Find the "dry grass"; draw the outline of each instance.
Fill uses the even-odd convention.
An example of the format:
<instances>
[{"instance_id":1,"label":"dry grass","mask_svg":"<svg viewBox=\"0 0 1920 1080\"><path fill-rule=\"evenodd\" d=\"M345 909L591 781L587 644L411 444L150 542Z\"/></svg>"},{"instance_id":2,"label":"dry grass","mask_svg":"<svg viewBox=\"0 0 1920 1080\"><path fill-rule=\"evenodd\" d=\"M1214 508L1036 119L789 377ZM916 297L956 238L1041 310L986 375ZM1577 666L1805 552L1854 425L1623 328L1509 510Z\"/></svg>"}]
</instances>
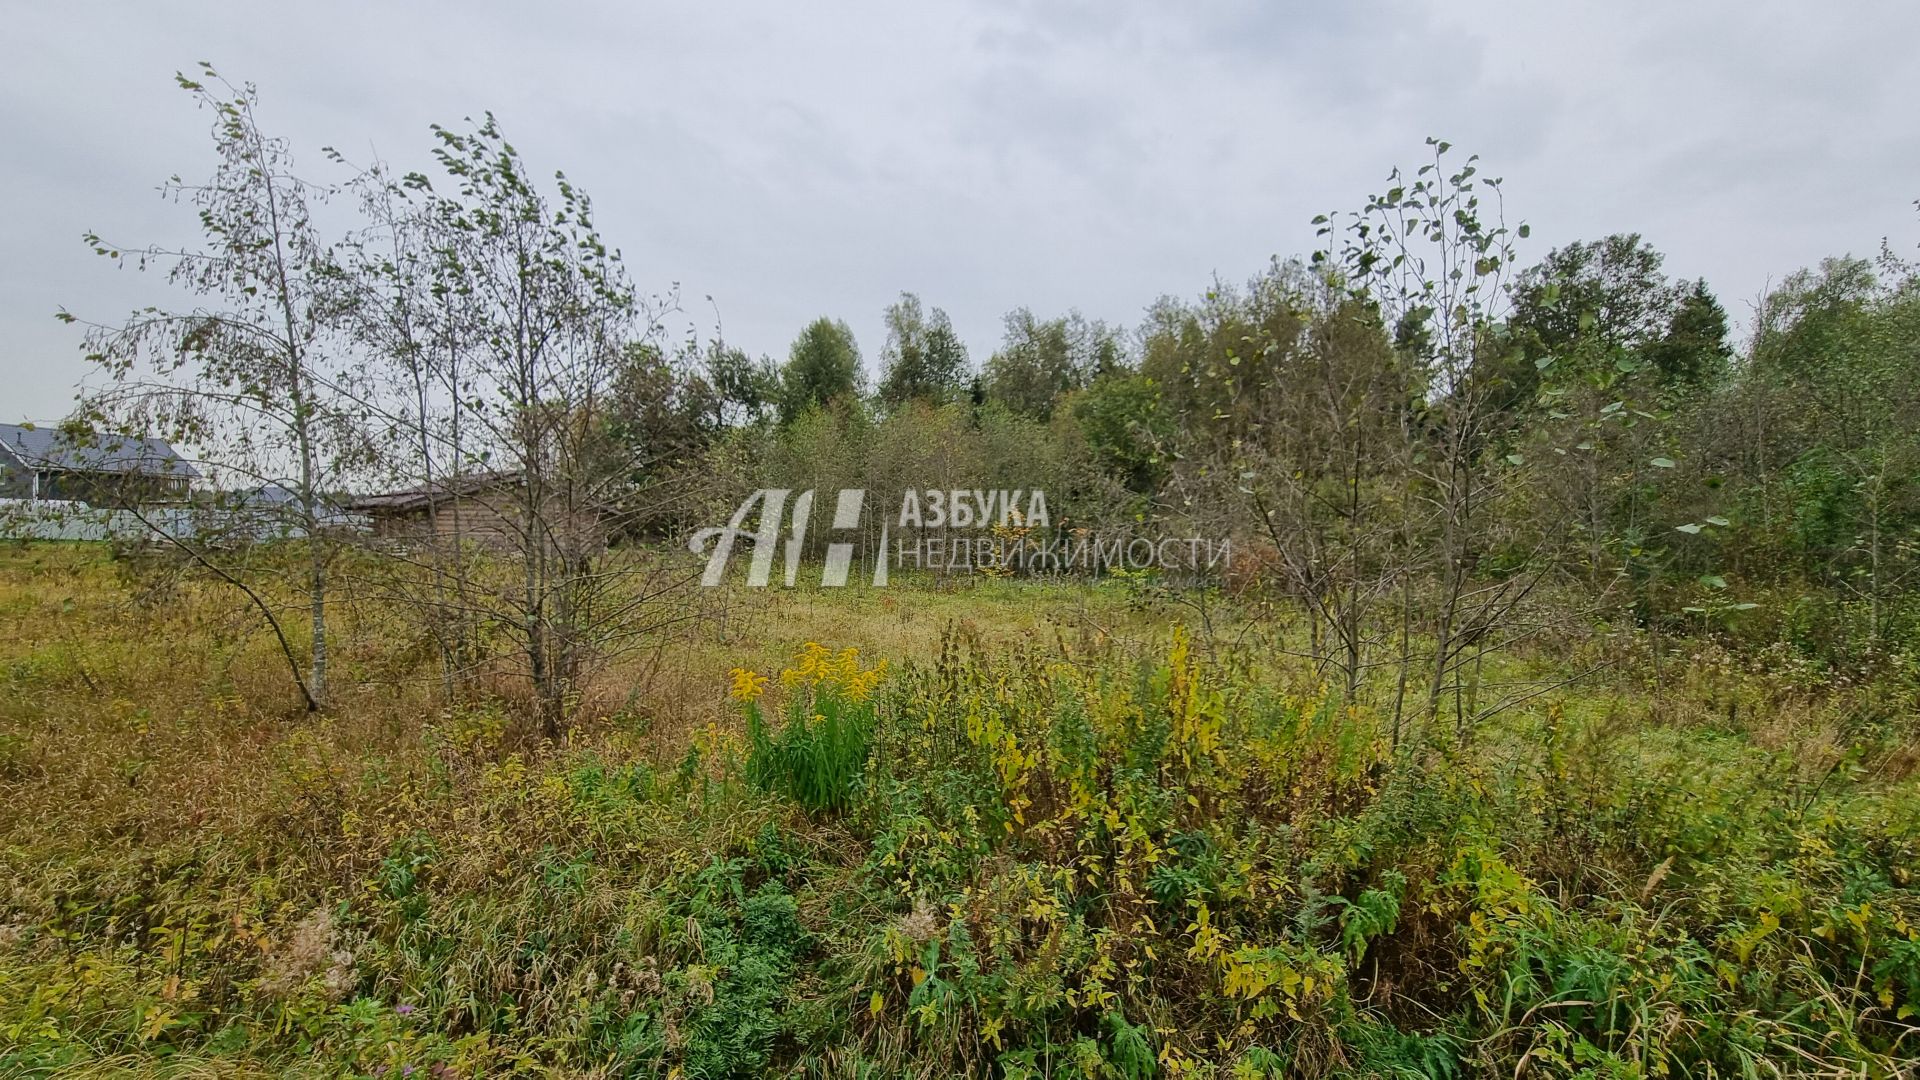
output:
<instances>
[{"instance_id":1,"label":"dry grass","mask_svg":"<svg viewBox=\"0 0 1920 1080\"><path fill-rule=\"evenodd\" d=\"M1060 663L1115 671L1160 654L1180 610L1156 609L1120 588L906 579L885 590L733 589L661 648L629 652L595 673L564 745L542 745L516 716L519 685L502 671L477 678L467 700L442 702L438 669L401 612L349 599L336 612L336 698L325 716L306 716L269 637L221 585L155 577L96 548L48 545L0 550L0 875L0 1070L184 1075L367 1072L383 1063L458 1062L464 1075L521 1069L599 1076L581 1048L625 1045L604 1012L667 999L664 1053L681 1054L694 1035L675 1026L727 1003L699 930L703 874L745 859L788 864L799 926L850 944L798 978L795 1000L832 1018L841 1043L804 1059L821 1071L981 1060L973 1036L942 1019L944 1058L923 1056L925 1035L868 1016L866 991L847 999L830 985L902 977L890 940L916 955L949 927L950 911L927 896L856 895L875 825L807 815L738 783L745 723L726 695L730 668L776 671L807 641L856 646L930 692L952 640L1025 671ZM1682 847L1730 841L1730 868L1774 825L1757 806L1764 797L1806 817L1817 804L1828 832L1913 839L1887 821L1913 804L1914 702L1887 704L1888 688L1833 687L1796 670L1759 669L1707 647L1654 682L1640 663L1490 724L1455 790L1482 789L1515 863L1570 912L1600 896L1651 909L1733 910ZM1387 760L1329 786L1342 746L1378 736L1358 713L1245 776L1232 794L1308 831L1367 810ZM1445 1003L1432 982L1461 943L1445 907L1408 911L1369 972L1354 975L1354 996L1415 1019ZM1304 700L1325 695L1312 668L1272 650L1229 648L1239 628L1228 619L1212 662L1235 685ZM995 853L968 888L976 923L1031 902L1029 867ZM1351 1050L1320 1029L1301 1035L1299 1067L1334 1068ZM1505 662L1497 677L1520 679L1588 658L1542 654ZM1196 998L1158 1018L1170 1033L1211 1022ZM1402 866L1415 884L1459 869L1428 853ZM417 1004L431 1031L398 1011ZM782 1021L808 1031L805 1010Z\"/></svg>"}]
</instances>

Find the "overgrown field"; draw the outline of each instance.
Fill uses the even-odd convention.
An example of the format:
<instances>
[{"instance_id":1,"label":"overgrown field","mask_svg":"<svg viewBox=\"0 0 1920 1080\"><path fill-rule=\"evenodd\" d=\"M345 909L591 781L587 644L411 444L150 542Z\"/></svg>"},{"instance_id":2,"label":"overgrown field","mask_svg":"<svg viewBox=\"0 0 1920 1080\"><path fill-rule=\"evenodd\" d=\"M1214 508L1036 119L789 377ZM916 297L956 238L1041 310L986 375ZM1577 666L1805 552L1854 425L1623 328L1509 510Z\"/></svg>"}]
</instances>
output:
<instances>
[{"instance_id":1,"label":"overgrown field","mask_svg":"<svg viewBox=\"0 0 1920 1080\"><path fill-rule=\"evenodd\" d=\"M1920 735L1914 685L1900 676L1849 682L1787 653L1735 654L1706 639L1654 648L1632 631L1604 628L1503 661L1483 677L1515 683L1598 669L1458 737L1452 723L1395 725L1383 707L1341 700L1268 629L1225 607L1204 620L1126 584L1048 585L989 580L832 591L742 590L731 613L602 675L562 746L535 739L508 684L443 708L431 646L370 600L339 604L335 701L318 719L302 714L271 643L215 584L153 590L102 551L46 546L0 551L0 1073L12 1074L744 1076L1897 1076L1920 1057Z\"/></svg>"}]
</instances>

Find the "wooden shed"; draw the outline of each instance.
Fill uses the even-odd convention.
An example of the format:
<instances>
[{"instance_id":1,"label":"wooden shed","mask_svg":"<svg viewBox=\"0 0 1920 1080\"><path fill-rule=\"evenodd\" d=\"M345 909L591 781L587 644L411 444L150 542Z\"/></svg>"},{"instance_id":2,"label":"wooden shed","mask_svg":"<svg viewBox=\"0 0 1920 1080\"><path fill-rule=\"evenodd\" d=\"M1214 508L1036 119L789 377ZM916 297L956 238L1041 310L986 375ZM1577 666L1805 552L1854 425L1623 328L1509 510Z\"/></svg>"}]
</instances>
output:
<instances>
[{"instance_id":1,"label":"wooden shed","mask_svg":"<svg viewBox=\"0 0 1920 1080\"><path fill-rule=\"evenodd\" d=\"M348 511L367 517L375 538L459 541L494 546L510 545L521 535L520 480L517 473L482 473L450 478L429 485L361 496L348 502Z\"/></svg>"}]
</instances>

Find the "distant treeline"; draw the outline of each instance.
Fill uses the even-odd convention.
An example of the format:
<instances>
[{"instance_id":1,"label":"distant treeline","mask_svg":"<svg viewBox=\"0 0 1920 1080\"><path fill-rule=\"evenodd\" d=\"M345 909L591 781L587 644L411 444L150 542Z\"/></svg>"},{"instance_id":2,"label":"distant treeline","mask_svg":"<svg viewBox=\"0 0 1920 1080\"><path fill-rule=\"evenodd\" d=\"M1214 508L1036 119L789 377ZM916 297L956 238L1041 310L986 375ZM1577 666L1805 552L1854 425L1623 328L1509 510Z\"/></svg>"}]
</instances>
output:
<instances>
[{"instance_id":1,"label":"distant treeline","mask_svg":"<svg viewBox=\"0 0 1920 1080\"><path fill-rule=\"evenodd\" d=\"M1567 245L1528 265L1517 252L1530 227L1506 223L1500 182L1432 139L1421 164L1347 212L1318 216L1320 250L1189 300L1161 299L1134 328L1016 309L995 352L971 358L944 311L907 292L887 308L875 386L846 322L823 316L800 329L785 358L753 357L721 340L673 342L663 327L678 301L635 288L617 247L599 236L590 199L561 174L543 184L489 116L463 132L434 128L434 175L359 166L341 188L358 198L359 218L342 237L322 236L309 205L337 193L295 171L290 147L258 128L256 94L207 70L179 82L213 118L214 177L168 189L199 211L204 244L188 251L87 240L103 256L163 269L199 302L92 326L88 347L106 374L82 421L174 439L222 475L278 484L297 535L316 536L305 572L314 646L311 681L323 688L330 553L322 529L338 493L380 483L425 493L481 474L509 494L517 588L475 592L462 562L433 561L424 608L483 613L515 638L552 717L562 713L576 669L607 644L634 640L636 611L606 538L673 541L724 522L755 488L868 489L874 506L898 506L905 490L1045 490L1053 534L1213 537L1244 551L1228 587L1299 607L1316 654L1352 689L1382 665L1399 671L1397 698L1459 703L1486 655L1553 628L1631 623L1656 631L1746 632L1846 664L1908 657L1920 639L1920 277L1892 251L1794 273L1761 302L1742 345L1707 282L1669 279L1659 252L1635 234Z\"/></svg>"}]
</instances>

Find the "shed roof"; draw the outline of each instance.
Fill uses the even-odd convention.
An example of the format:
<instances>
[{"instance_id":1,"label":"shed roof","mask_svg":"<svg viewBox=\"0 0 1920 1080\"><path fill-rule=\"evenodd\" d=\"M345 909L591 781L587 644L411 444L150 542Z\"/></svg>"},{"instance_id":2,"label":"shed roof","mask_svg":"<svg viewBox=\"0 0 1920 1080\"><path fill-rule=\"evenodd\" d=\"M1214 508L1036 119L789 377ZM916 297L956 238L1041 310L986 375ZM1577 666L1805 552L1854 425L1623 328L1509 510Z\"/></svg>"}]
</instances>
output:
<instances>
[{"instance_id":1,"label":"shed roof","mask_svg":"<svg viewBox=\"0 0 1920 1080\"><path fill-rule=\"evenodd\" d=\"M359 496L350 501L347 508L352 511L372 514L402 512L424 509L428 506L452 498L511 488L519 479L518 472L487 472L459 476L416 487Z\"/></svg>"}]
</instances>

